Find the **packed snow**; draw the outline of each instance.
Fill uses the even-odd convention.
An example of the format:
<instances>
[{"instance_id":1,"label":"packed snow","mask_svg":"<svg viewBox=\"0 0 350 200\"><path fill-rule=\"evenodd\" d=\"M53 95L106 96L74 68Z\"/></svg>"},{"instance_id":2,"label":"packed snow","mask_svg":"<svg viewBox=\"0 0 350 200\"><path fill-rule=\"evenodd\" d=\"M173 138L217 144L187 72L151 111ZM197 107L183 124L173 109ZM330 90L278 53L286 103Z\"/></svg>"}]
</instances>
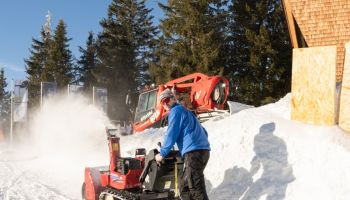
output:
<instances>
[{"instance_id":1,"label":"packed snow","mask_svg":"<svg viewBox=\"0 0 350 200\"><path fill-rule=\"evenodd\" d=\"M330 200L350 200L350 136L336 126L313 126L290 120L290 94L276 103L260 107L254 107L236 103L230 105L237 108L234 114L223 118L216 118L202 124L208 130L211 147L211 156L205 171L206 185L210 199L220 200L277 199L299 200L306 199ZM104 129L109 124L108 119L104 114L81 97L63 97L55 100L48 100L44 107L38 111L31 123L31 129L21 131L22 139L12 146L5 143L0 143L0 200L14 199L18 200L31 199L81 199L81 188L85 166L99 166L108 164L108 153L107 140ZM122 156L133 156L135 149L143 147L149 150L157 147L157 142L162 140L167 128L145 130L143 133L120 137Z\"/></svg>"}]
</instances>

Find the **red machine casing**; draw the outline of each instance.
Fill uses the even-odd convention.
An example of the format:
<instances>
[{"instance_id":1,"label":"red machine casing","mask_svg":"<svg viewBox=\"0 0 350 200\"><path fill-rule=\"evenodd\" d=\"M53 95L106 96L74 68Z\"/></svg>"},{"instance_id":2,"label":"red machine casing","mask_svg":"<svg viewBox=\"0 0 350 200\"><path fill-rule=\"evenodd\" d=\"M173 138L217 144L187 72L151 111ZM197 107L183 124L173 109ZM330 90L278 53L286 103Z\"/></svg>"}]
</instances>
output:
<instances>
[{"instance_id":1,"label":"red machine casing","mask_svg":"<svg viewBox=\"0 0 350 200\"><path fill-rule=\"evenodd\" d=\"M133 127L134 132L140 132L152 126L156 122L160 121L162 119L167 115L167 111L163 108L159 101L159 97L162 91L166 89L175 89L176 93L189 93L190 100L193 107L196 113L200 113L209 112L215 109L223 109L229 93L229 84L228 80L223 77L219 76L209 76L199 73L195 73L170 81L163 85L159 85L157 89L157 102L154 113L144 121L140 122L134 122ZM224 100L218 104L211 99L212 92L216 86L220 81L225 84L224 91Z\"/></svg>"},{"instance_id":2,"label":"red machine casing","mask_svg":"<svg viewBox=\"0 0 350 200\"><path fill-rule=\"evenodd\" d=\"M128 173L124 174L119 173L116 169L116 164L120 156L119 138L115 137L111 137L113 138L109 138L109 144L110 164L109 166L99 167L86 167L84 176L85 190L85 196L87 200L98 200L100 194L107 186L119 190L126 190L134 188L139 188L141 185L139 181L139 178L143 170L144 161L144 157L140 157L134 158L142 162L141 168L137 169L132 169L128 170Z\"/></svg>"}]
</instances>

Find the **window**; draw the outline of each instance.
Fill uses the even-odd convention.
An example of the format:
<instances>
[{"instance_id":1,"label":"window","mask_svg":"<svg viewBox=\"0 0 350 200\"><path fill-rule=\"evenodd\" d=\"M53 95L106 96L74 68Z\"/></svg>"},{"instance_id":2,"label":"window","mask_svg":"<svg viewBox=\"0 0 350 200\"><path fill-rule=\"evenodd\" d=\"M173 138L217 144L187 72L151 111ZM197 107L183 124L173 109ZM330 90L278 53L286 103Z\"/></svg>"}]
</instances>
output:
<instances>
[{"instance_id":1,"label":"window","mask_svg":"<svg viewBox=\"0 0 350 200\"><path fill-rule=\"evenodd\" d=\"M145 93L140 94L139 100L135 115L135 122L140 122L144 121L150 117L153 113L155 109L156 103L157 94L157 90L153 90Z\"/></svg>"}]
</instances>

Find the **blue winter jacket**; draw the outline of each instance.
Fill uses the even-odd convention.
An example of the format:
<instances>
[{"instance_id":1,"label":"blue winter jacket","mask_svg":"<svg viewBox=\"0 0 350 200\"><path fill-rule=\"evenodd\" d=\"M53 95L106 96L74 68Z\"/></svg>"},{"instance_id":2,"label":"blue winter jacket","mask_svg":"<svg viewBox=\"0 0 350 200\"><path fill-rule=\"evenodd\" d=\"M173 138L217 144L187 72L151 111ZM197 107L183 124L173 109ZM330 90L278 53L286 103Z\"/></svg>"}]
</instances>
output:
<instances>
[{"instance_id":1,"label":"blue winter jacket","mask_svg":"<svg viewBox=\"0 0 350 200\"><path fill-rule=\"evenodd\" d=\"M175 143L176 143L182 156L188 152L196 150L210 150L210 145L208 139L208 135L206 131L202 126L196 117L192 112L188 110L184 107L176 103L171 109L168 116L168 127L167 132L164 139L163 145L160 150L160 155L164 157L168 155Z\"/></svg>"}]
</instances>

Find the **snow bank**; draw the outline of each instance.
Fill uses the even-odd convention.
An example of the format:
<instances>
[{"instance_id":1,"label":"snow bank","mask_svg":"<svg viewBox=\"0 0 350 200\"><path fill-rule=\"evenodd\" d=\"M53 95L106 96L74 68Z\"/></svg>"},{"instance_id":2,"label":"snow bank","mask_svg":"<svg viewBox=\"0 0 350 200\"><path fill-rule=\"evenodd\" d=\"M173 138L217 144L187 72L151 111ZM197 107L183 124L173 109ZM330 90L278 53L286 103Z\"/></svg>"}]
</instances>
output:
<instances>
[{"instance_id":1,"label":"snow bank","mask_svg":"<svg viewBox=\"0 0 350 200\"><path fill-rule=\"evenodd\" d=\"M221 120L209 121L203 124L208 131L212 150L211 157L205 172L208 193L211 199L284 199L292 199L296 200L303 199L350 199L349 185L350 181L350 151L350 137L336 126L332 127L315 126L303 124L298 122L290 121L290 93L279 102L256 108L245 108L233 115ZM138 135L122 138L122 149L125 155L130 155L138 147L155 148L157 141L161 141L166 129L150 130Z\"/></svg>"},{"instance_id":2,"label":"snow bank","mask_svg":"<svg viewBox=\"0 0 350 200\"><path fill-rule=\"evenodd\" d=\"M304 124L290 120L290 93L276 103L254 108L244 106L234 114L221 120L214 120L208 121L203 124L208 131L212 150L210 159L205 172L208 193L211 199L219 200L234 199L286 199L290 200L311 199L330 199L345 200L350 199L350 141L350 137L336 126L331 127L313 126ZM5 174L12 173L22 175L21 188L14 188L11 194L18 199L22 199L23 193L34 195L30 186L34 178L41 183L42 188L52 188L45 192L39 192L43 196L51 195L50 199L80 199L80 189L83 177L84 166L108 165L108 156L107 141L104 132L104 125L107 119L103 114L79 98L63 99L48 104L37 117L33 125L33 131L37 137L37 157L30 160L16 161L0 162L0 177L16 182ZM138 134L122 137L121 142L122 156L133 156L136 148L145 148L149 150L157 147L157 142L162 141L166 128L150 129ZM1 198L1 189L9 183L0 181L0 200ZM32 199L41 199L36 196Z\"/></svg>"}]
</instances>

